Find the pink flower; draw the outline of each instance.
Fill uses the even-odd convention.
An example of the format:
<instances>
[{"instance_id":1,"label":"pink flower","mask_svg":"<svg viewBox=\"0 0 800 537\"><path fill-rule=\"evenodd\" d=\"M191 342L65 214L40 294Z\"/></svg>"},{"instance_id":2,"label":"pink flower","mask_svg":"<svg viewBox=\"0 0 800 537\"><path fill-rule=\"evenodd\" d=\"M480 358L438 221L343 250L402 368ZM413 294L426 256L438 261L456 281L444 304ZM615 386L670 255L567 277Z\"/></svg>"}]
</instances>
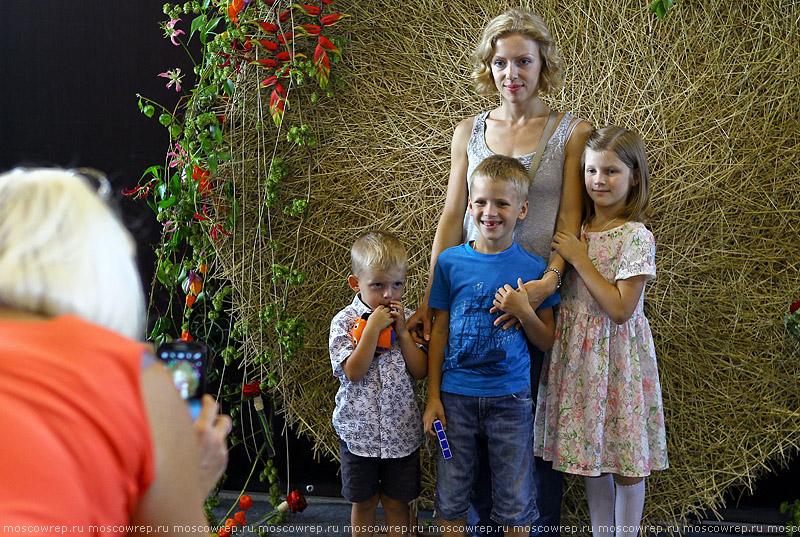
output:
<instances>
[{"instance_id":1,"label":"pink flower","mask_svg":"<svg viewBox=\"0 0 800 537\"><path fill-rule=\"evenodd\" d=\"M167 157L173 157L173 160L170 161L168 165L171 168L184 163L188 157L188 153L184 150L178 142L174 144L177 152L173 151L167 153Z\"/></svg>"},{"instance_id":2,"label":"pink flower","mask_svg":"<svg viewBox=\"0 0 800 537\"><path fill-rule=\"evenodd\" d=\"M181 74L181 70L178 66L173 70L158 74L158 76L167 78L170 80L165 87L169 88L174 84L177 92L180 92L181 88L181 80L184 75Z\"/></svg>"},{"instance_id":3,"label":"pink flower","mask_svg":"<svg viewBox=\"0 0 800 537\"><path fill-rule=\"evenodd\" d=\"M179 29L175 29L176 24L182 20L180 18L176 19L173 18L169 21L163 24L163 28L165 33L165 37L169 37L171 41L174 45L179 46L181 43L176 41L176 36L186 33L184 31Z\"/></svg>"}]
</instances>

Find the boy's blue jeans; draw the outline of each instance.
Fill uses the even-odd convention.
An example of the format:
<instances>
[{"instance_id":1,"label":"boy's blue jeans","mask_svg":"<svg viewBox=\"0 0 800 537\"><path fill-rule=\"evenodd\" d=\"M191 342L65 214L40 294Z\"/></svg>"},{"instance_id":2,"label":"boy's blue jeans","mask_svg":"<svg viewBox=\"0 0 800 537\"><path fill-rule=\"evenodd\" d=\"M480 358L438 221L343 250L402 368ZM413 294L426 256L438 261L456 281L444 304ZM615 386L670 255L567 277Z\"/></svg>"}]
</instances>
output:
<instances>
[{"instance_id":1,"label":"boy's blue jeans","mask_svg":"<svg viewBox=\"0 0 800 537\"><path fill-rule=\"evenodd\" d=\"M483 443L489 458L493 503L490 510L491 519L500 525L511 526L529 526L537 517L533 482L532 429L532 401L530 389L510 395L497 397L475 397L442 392L441 397L446 419L446 432L452 455L452 459L444 460L440 450L438 457L435 509L444 520L457 520L466 517L470 507L470 491L474 490L478 472L478 446Z\"/></svg>"},{"instance_id":2,"label":"boy's blue jeans","mask_svg":"<svg viewBox=\"0 0 800 537\"><path fill-rule=\"evenodd\" d=\"M535 457L534 478L536 493L536 504L539 516L531 527L531 536L560 536L560 527L561 504L563 492L563 473L552 469L552 462L545 461L539 457ZM491 476L488 467L488 455L485 443L479 447L479 469L477 479L472 491L470 509L467 521L472 535L479 537L502 534L500 526L491 520L490 515L492 509ZM544 357L544 353L532 345L528 345L531 355L531 376L534 404L534 408Z\"/></svg>"}]
</instances>

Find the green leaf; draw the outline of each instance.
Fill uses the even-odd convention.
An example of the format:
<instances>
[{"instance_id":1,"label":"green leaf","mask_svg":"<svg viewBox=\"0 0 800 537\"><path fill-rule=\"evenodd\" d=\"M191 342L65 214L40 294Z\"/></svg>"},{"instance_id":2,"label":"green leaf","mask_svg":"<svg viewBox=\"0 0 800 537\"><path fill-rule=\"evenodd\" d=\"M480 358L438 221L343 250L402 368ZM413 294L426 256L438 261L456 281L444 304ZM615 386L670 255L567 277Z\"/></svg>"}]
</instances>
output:
<instances>
[{"instance_id":1,"label":"green leaf","mask_svg":"<svg viewBox=\"0 0 800 537\"><path fill-rule=\"evenodd\" d=\"M160 177L160 174L164 167L157 165L155 165L150 167L145 170L140 178L140 180L144 178L149 174L152 174L153 177L157 179Z\"/></svg>"},{"instance_id":2,"label":"green leaf","mask_svg":"<svg viewBox=\"0 0 800 537\"><path fill-rule=\"evenodd\" d=\"M175 196L173 195L168 198L164 200L158 202L157 205L162 209L164 209L172 206L176 204L178 200L179 199Z\"/></svg>"},{"instance_id":3,"label":"green leaf","mask_svg":"<svg viewBox=\"0 0 800 537\"><path fill-rule=\"evenodd\" d=\"M159 117L158 119L160 123L164 126L169 126L172 122L172 117L171 115L166 113L162 113Z\"/></svg>"},{"instance_id":4,"label":"green leaf","mask_svg":"<svg viewBox=\"0 0 800 537\"><path fill-rule=\"evenodd\" d=\"M223 141L222 132L220 128L214 125L209 125L209 129L212 135L217 142L218 144L222 144Z\"/></svg>"},{"instance_id":5,"label":"green leaf","mask_svg":"<svg viewBox=\"0 0 800 537\"><path fill-rule=\"evenodd\" d=\"M233 96L234 86L233 81L229 79L226 79L223 83L223 90L227 95L232 97Z\"/></svg>"},{"instance_id":6,"label":"green leaf","mask_svg":"<svg viewBox=\"0 0 800 537\"><path fill-rule=\"evenodd\" d=\"M155 110L154 106L150 105L146 105L142 108L141 112L149 118L151 119L155 112Z\"/></svg>"},{"instance_id":7,"label":"green leaf","mask_svg":"<svg viewBox=\"0 0 800 537\"><path fill-rule=\"evenodd\" d=\"M156 320L153 330L150 335L150 339L154 340L158 343L168 338L168 337L165 333L171 326L171 322L169 318L165 317L161 317Z\"/></svg>"},{"instance_id":8,"label":"green leaf","mask_svg":"<svg viewBox=\"0 0 800 537\"><path fill-rule=\"evenodd\" d=\"M673 5L677 3L677 0L655 0L651 5L651 12L656 13L659 19L664 19L668 11Z\"/></svg>"},{"instance_id":9,"label":"green leaf","mask_svg":"<svg viewBox=\"0 0 800 537\"><path fill-rule=\"evenodd\" d=\"M205 44L207 43L207 35L212 32L213 32L219 22L223 17L216 17L216 18L209 20L207 24L200 28L200 38L202 43Z\"/></svg>"},{"instance_id":10,"label":"green leaf","mask_svg":"<svg viewBox=\"0 0 800 537\"><path fill-rule=\"evenodd\" d=\"M195 32L205 26L205 15L201 14L193 19L190 30L189 41Z\"/></svg>"},{"instance_id":11,"label":"green leaf","mask_svg":"<svg viewBox=\"0 0 800 537\"><path fill-rule=\"evenodd\" d=\"M181 178L179 174L175 173L172 177L170 181L170 191L172 196L176 196L180 194L181 190Z\"/></svg>"},{"instance_id":12,"label":"green leaf","mask_svg":"<svg viewBox=\"0 0 800 537\"><path fill-rule=\"evenodd\" d=\"M213 172L217 170L218 164L217 157L215 153L213 153L207 157L207 163L210 171Z\"/></svg>"},{"instance_id":13,"label":"green leaf","mask_svg":"<svg viewBox=\"0 0 800 537\"><path fill-rule=\"evenodd\" d=\"M162 183L157 185L156 189L157 198L163 199L166 198L167 192L167 185L164 183Z\"/></svg>"},{"instance_id":14,"label":"green leaf","mask_svg":"<svg viewBox=\"0 0 800 537\"><path fill-rule=\"evenodd\" d=\"M182 131L183 130L181 126L177 124L172 124L169 129L170 129L170 133L172 137L172 138L176 139L181 135Z\"/></svg>"}]
</instances>

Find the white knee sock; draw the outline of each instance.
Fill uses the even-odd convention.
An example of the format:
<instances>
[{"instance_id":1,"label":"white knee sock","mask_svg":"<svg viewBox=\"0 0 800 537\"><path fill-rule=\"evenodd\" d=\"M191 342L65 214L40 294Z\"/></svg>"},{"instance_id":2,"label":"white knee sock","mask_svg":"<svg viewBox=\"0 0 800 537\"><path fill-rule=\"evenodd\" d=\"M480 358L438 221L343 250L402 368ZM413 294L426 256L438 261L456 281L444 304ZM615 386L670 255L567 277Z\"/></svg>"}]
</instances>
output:
<instances>
[{"instance_id":1,"label":"white knee sock","mask_svg":"<svg viewBox=\"0 0 800 537\"><path fill-rule=\"evenodd\" d=\"M637 484L628 486L617 485L616 489L615 518L617 529L616 537L638 537L645 498L645 488L644 479Z\"/></svg>"},{"instance_id":2,"label":"white knee sock","mask_svg":"<svg viewBox=\"0 0 800 537\"><path fill-rule=\"evenodd\" d=\"M593 537L614 537L614 517L615 495L614 482L611 474L605 474L599 477L585 477L584 480L592 528Z\"/></svg>"}]
</instances>

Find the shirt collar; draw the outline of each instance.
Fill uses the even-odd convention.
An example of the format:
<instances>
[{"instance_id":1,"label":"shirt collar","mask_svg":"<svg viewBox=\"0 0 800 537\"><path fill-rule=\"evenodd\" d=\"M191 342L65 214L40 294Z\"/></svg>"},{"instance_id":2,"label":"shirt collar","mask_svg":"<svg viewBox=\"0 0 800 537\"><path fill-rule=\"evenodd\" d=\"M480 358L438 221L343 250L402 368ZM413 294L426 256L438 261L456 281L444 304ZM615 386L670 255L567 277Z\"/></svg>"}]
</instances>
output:
<instances>
[{"instance_id":1,"label":"shirt collar","mask_svg":"<svg viewBox=\"0 0 800 537\"><path fill-rule=\"evenodd\" d=\"M351 306L356 312L360 317L364 313L370 312L371 314L372 309L367 306L361 299L360 293L356 293Z\"/></svg>"}]
</instances>

